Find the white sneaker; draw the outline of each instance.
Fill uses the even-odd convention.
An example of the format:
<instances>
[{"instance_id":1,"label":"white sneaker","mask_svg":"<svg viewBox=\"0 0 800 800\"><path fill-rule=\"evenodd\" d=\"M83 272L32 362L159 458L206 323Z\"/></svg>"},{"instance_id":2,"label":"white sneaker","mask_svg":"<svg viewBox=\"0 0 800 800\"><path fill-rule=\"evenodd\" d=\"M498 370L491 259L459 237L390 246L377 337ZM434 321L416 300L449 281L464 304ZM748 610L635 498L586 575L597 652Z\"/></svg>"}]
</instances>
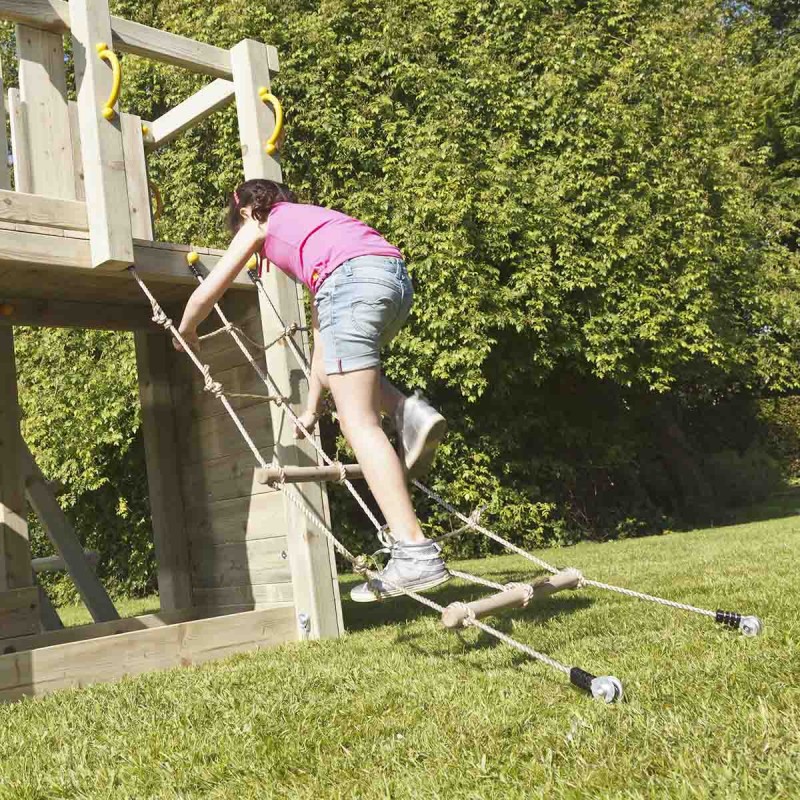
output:
<instances>
[{"instance_id":1,"label":"white sneaker","mask_svg":"<svg viewBox=\"0 0 800 800\"><path fill-rule=\"evenodd\" d=\"M418 477L426 473L432 465L436 451L446 433L447 425L446 419L424 399L418 391L399 404L394 416L397 433L399 455L410 477Z\"/></svg>"},{"instance_id":2,"label":"white sneaker","mask_svg":"<svg viewBox=\"0 0 800 800\"><path fill-rule=\"evenodd\" d=\"M402 588L418 592L433 588L449 580L451 576L441 556L441 547L433 541L427 539L422 542L413 544L398 541L392 546L390 559L377 577L352 589L350 595L353 602L366 603L403 594Z\"/></svg>"}]
</instances>

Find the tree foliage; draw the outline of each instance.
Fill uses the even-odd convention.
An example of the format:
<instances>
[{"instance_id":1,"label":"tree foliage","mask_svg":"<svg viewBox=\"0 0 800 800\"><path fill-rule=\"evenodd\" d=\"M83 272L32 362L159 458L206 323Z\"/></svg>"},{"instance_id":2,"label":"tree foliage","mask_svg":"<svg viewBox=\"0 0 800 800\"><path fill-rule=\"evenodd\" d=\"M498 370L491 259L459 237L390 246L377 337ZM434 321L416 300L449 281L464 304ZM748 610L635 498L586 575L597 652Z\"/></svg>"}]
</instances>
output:
<instances>
[{"instance_id":1,"label":"tree foliage","mask_svg":"<svg viewBox=\"0 0 800 800\"><path fill-rule=\"evenodd\" d=\"M118 0L114 13L228 48L245 37L276 44L283 61L274 85L286 108L288 134L281 158L287 181L303 200L335 207L366 220L403 249L418 291L411 321L392 347L385 369L402 387L423 387L452 421L433 482L462 507L485 503L497 526L526 545L581 536L630 535L718 508L732 493L715 487L722 463L757 463L762 432L758 425L742 425L741 413L757 419L752 397L798 390L800 349L798 299L798 44L792 3L733 4L708 0L608 0L537 2L530 0L325 0L221 0L210 6L179 0ZM149 168L167 203L158 231L160 239L225 244L221 209L242 173L233 109L216 115L149 159ZM199 88L205 79L136 57L125 56L123 105L146 118L155 118ZM705 421L716 416L753 434L736 445L738 456L709 461L708 455L730 449L725 435L713 441L699 434ZM137 424L110 400L107 436L118 436L119 453L126 454ZM339 524L358 530L360 521L337 505ZM122 408L130 401L131 383L115 383Z\"/></svg>"}]
</instances>

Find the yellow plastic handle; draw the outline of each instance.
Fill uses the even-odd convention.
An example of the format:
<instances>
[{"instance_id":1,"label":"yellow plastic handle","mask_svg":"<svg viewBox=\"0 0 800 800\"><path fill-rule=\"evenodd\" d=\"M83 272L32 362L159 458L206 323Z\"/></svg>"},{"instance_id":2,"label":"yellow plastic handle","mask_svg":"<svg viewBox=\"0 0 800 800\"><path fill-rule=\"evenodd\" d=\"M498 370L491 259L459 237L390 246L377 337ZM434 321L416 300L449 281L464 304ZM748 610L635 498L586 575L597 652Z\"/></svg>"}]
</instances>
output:
<instances>
[{"instance_id":1,"label":"yellow plastic handle","mask_svg":"<svg viewBox=\"0 0 800 800\"><path fill-rule=\"evenodd\" d=\"M118 58L113 50L109 49L105 42L101 42L96 45L96 49L101 60L105 61L111 66L113 75L112 91L101 112L103 117L107 120L112 120L116 114L114 107L119 98L121 87L121 67Z\"/></svg>"},{"instance_id":2,"label":"yellow plastic handle","mask_svg":"<svg viewBox=\"0 0 800 800\"><path fill-rule=\"evenodd\" d=\"M162 215L164 207L163 198L159 188L155 183L149 181L149 189L154 201L153 218L154 222L158 221Z\"/></svg>"},{"instance_id":3,"label":"yellow plastic handle","mask_svg":"<svg viewBox=\"0 0 800 800\"><path fill-rule=\"evenodd\" d=\"M273 155L277 150L277 143L281 135L283 128L283 120L284 118L282 105L276 96L271 93L267 87L262 87L257 91L262 102L269 103L272 105L275 113L275 126L273 131L265 146L265 150L268 155Z\"/></svg>"}]
</instances>

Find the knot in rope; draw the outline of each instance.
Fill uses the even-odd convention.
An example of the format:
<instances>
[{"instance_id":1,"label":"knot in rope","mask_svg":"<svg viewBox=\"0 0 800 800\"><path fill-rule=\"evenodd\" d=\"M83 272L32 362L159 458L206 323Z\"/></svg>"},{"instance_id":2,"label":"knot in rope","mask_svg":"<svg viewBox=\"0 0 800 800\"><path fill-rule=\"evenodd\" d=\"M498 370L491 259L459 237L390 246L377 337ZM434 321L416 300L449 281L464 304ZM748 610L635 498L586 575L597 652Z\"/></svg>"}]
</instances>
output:
<instances>
[{"instance_id":1,"label":"knot in rope","mask_svg":"<svg viewBox=\"0 0 800 800\"><path fill-rule=\"evenodd\" d=\"M476 620L476 616L474 611L468 604L458 601L451 604L464 612L466 616L462 621L462 627L470 627Z\"/></svg>"},{"instance_id":2,"label":"knot in rope","mask_svg":"<svg viewBox=\"0 0 800 800\"><path fill-rule=\"evenodd\" d=\"M361 553L360 555L356 556L352 563L353 571L363 576L368 576L368 573L371 572L374 566L374 559L370 556Z\"/></svg>"},{"instance_id":3,"label":"knot in rope","mask_svg":"<svg viewBox=\"0 0 800 800\"><path fill-rule=\"evenodd\" d=\"M173 324L165 312L159 306L155 305L153 307L153 312L152 320L157 324L167 329L173 328Z\"/></svg>"},{"instance_id":4,"label":"knot in rope","mask_svg":"<svg viewBox=\"0 0 800 800\"><path fill-rule=\"evenodd\" d=\"M577 583L576 588L583 588L587 585L586 580L583 574L580 570L575 570L578 575L578 579Z\"/></svg>"},{"instance_id":5,"label":"knot in rope","mask_svg":"<svg viewBox=\"0 0 800 800\"><path fill-rule=\"evenodd\" d=\"M338 461L334 461L332 465L338 469L339 474L336 480L337 483L344 483L347 479L347 474L345 466L342 462Z\"/></svg>"},{"instance_id":6,"label":"knot in rope","mask_svg":"<svg viewBox=\"0 0 800 800\"><path fill-rule=\"evenodd\" d=\"M202 372L204 379L204 390L214 394L215 397L220 398L224 395L224 390L222 384L211 377L209 364L203 365Z\"/></svg>"},{"instance_id":7,"label":"knot in rope","mask_svg":"<svg viewBox=\"0 0 800 800\"><path fill-rule=\"evenodd\" d=\"M534 596L534 587L530 584L522 582L509 582L504 585L506 590L521 588L525 589L525 596L523 600L523 608L526 608L529 603Z\"/></svg>"}]
</instances>

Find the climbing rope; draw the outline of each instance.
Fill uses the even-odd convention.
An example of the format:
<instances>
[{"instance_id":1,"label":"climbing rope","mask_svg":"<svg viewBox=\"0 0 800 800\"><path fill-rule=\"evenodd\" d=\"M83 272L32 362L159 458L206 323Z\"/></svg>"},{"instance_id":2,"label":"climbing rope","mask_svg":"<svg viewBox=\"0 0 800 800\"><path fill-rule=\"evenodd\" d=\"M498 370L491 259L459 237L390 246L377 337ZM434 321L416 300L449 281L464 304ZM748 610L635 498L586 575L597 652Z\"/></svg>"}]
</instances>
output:
<instances>
[{"instance_id":1,"label":"climbing rope","mask_svg":"<svg viewBox=\"0 0 800 800\"><path fill-rule=\"evenodd\" d=\"M761 622L757 617L745 616L732 612L705 609L617 586L581 577L579 587L587 586L620 594L630 597L713 618L719 623L732 627L738 627L745 635L752 636L761 632ZM560 571L551 564L514 544L490 529L480 524L480 514L485 507L475 511L468 517L463 514L437 492L416 479L412 479L413 485L463 523L462 527L437 538L437 542L452 538L470 530L476 531L543 569L554 574ZM248 269L248 275L260 293L267 301L280 325L285 326L284 321L256 271ZM295 347L295 354L307 378L310 378L310 370L306 358L293 341L289 340Z\"/></svg>"},{"instance_id":2,"label":"climbing rope","mask_svg":"<svg viewBox=\"0 0 800 800\"><path fill-rule=\"evenodd\" d=\"M574 685L609 703L622 698L622 688L617 679L609 676L596 677L577 667L569 667L554 659L529 647L498 630L478 620L471 609L461 624L465 627L475 627L528 656L567 675ZM440 614L444 614L445 608L434 601L387 579L372 568L372 560L362 556L355 557L338 539L328 526L293 487L280 480L276 486L308 521L327 538L338 553L349 562L355 571L365 577L370 584L378 580L388 588L408 597ZM132 266L129 270L151 304L154 322L160 325L176 339L202 375L207 385L211 383L213 393L221 402L243 436L262 468L266 468L266 463L237 414L228 401L221 386L211 379L209 367L200 361ZM457 573L462 577L496 588L505 587L465 573ZM225 326L230 325L217 304L216 309ZM229 328L230 335L235 339L237 334ZM379 533L383 532L378 524Z\"/></svg>"},{"instance_id":3,"label":"climbing rope","mask_svg":"<svg viewBox=\"0 0 800 800\"><path fill-rule=\"evenodd\" d=\"M337 462L333 461L325 452L308 430L300 421L288 402L288 397L282 393L271 375L267 372L257 363L237 332L236 326L232 325L217 302L214 309L225 329L238 346L267 388L282 398L283 406L293 423L297 428L311 444L317 453L328 466L336 466ZM340 474L342 483L358 503L374 526L379 539L382 543L386 544L382 533L383 527L346 475L341 469ZM197 260L190 252L187 257L188 267L198 282L202 284L205 279L195 264ZM281 322L284 332L291 328ZM293 343L293 339L289 336L286 340Z\"/></svg>"}]
</instances>

